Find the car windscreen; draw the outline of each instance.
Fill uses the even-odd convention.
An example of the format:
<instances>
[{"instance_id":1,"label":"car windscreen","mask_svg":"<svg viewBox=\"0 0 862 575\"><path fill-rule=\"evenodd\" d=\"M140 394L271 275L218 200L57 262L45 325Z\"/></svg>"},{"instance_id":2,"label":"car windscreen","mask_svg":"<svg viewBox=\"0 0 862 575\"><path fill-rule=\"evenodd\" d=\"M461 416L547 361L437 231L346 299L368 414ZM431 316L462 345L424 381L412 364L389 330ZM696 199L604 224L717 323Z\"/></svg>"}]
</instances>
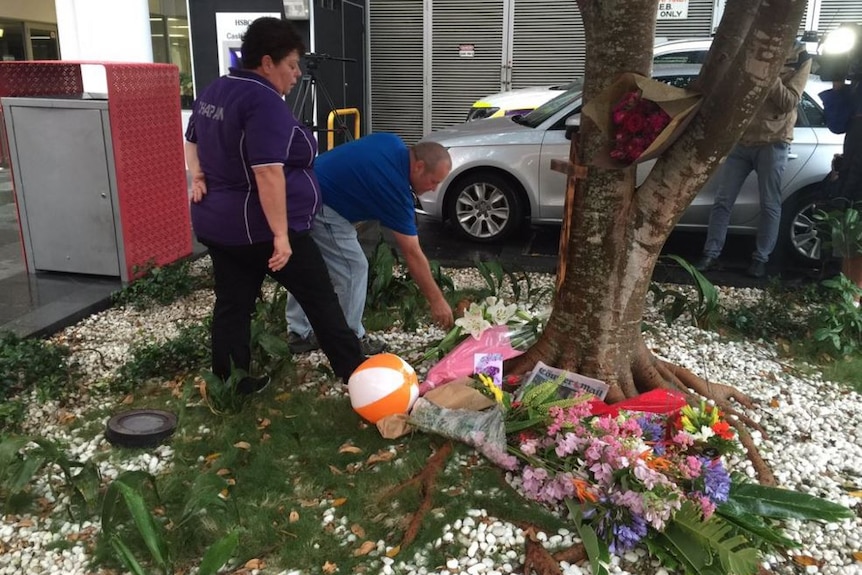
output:
<instances>
[{"instance_id":1,"label":"car windscreen","mask_svg":"<svg viewBox=\"0 0 862 575\"><path fill-rule=\"evenodd\" d=\"M541 124L580 97L583 90L583 81L577 80L569 85L570 86L566 91L543 104L527 114L518 118L516 121L520 124L535 128Z\"/></svg>"}]
</instances>

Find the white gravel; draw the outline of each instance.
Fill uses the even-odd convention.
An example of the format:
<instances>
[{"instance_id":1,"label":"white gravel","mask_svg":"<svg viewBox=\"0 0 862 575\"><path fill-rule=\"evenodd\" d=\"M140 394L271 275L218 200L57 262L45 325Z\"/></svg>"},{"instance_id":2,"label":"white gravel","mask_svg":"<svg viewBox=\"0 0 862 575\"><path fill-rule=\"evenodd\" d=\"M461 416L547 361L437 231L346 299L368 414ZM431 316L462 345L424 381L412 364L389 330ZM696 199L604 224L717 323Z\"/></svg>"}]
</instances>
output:
<instances>
[{"instance_id":1,"label":"white gravel","mask_svg":"<svg viewBox=\"0 0 862 575\"><path fill-rule=\"evenodd\" d=\"M811 574L846 575L862 574L862 564L852 555L862 553L862 513L858 494L862 489L862 397L817 375L801 375L801 370L780 358L771 344L725 341L719 335L683 325L683 319L668 329L651 309L647 314L655 330L646 335L649 347L658 355L686 367L712 381L732 384L758 402L755 410L747 414L766 428L770 439L754 438L782 487L812 493L856 509L857 517L835 524L789 522L788 535L803 544L788 557L766 557L764 566L781 575ZM205 290L166 306L144 312L116 307L88 318L54 335L53 341L68 345L86 373L73 404L39 403L33 395L27 418L28 432L69 444L69 456L85 461L109 448L99 429L85 426L74 428L67 422L107 403L100 393L87 394L87 390L99 390L124 362L133 343L160 341L172 337L182 325L197 322L211 312L212 296ZM69 523L64 512L69 501L55 499L50 486L61 479L55 475L38 478L33 491L49 512L6 516L0 522L0 575L37 574L89 575L87 546L98 533L98 522ZM425 549L418 548L392 559L385 555L391 549L383 540L368 554L369 572L412 575L498 575L510 573L523 561L524 532L478 508L445 528L431 546L446 551L446 565L427 565ZM122 458L100 458L99 469L108 480L127 469L142 469L158 475L172 465L172 449L163 445L148 454ZM424 327L416 333L378 332L392 351L415 363L430 342L443 336L437 327ZM640 549L612 559L611 574L667 574ZM357 542L339 508L330 507L321 510L323 524L333 524L333 533L349 545ZM561 530L557 533L540 533L539 538L550 550L565 548L577 540L573 531ZM476 270L448 270L459 287L485 285ZM721 289L723 300L759 298L757 289ZM588 565L562 565L564 575L591 574ZM320 353L304 354L299 363L310 365L326 361ZM553 276L533 275L534 285L552 285ZM804 566L792 556L813 558L818 565ZM747 460L737 464L750 474L754 472ZM455 458L448 465L467 465L466 461ZM428 366L417 366L421 375ZM318 379L304 385L318 385ZM345 393L340 387L331 393Z\"/></svg>"}]
</instances>

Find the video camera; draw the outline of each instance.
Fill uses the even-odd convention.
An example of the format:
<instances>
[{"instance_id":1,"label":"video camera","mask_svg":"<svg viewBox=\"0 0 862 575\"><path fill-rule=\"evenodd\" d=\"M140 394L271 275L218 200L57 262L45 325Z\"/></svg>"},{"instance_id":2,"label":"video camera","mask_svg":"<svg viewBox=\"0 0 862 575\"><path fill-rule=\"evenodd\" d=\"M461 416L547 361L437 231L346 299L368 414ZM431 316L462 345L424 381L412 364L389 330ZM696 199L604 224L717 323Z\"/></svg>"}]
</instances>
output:
<instances>
[{"instance_id":1,"label":"video camera","mask_svg":"<svg viewBox=\"0 0 862 575\"><path fill-rule=\"evenodd\" d=\"M848 80L854 81L862 79L862 26L855 24L842 24L841 26L827 33L818 46L818 54L816 58L818 65L816 72L822 80L829 82Z\"/></svg>"}]
</instances>

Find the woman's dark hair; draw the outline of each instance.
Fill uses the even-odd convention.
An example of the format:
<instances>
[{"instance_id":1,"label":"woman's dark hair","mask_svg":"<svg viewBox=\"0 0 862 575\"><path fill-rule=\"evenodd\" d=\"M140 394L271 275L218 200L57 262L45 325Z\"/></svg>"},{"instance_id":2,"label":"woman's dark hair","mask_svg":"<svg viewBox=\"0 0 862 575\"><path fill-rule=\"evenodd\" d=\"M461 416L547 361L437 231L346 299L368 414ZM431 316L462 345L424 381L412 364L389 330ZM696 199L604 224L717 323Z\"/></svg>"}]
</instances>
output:
<instances>
[{"instance_id":1,"label":"woman's dark hair","mask_svg":"<svg viewBox=\"0 0 862 575\"><path fill-rule=\"evenodd\" d=\"M251 22L242 38L242 45L241 49L242 63L244 69L254 69L260 66L264 56L269 55L275 64L279 62L292 52L297 51L301 57L305 51L304 44L293 26L289 21L271 17L261 17Z\"/></svg>"}]
</instances>

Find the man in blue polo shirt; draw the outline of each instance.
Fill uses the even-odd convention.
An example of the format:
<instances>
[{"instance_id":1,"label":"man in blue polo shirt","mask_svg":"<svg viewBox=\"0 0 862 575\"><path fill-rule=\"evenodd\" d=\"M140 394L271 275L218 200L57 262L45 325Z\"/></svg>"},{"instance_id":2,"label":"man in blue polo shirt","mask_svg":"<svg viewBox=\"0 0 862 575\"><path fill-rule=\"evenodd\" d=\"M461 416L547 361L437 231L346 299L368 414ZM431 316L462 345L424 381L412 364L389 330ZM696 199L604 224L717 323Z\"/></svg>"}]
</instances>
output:
<instances>
[{"instance_id":1,"label":"man in blue polo shirt","mask_svg":"<svg viewBox=\"0 0 862 575\"><path fill-rule=\"evenodd\" d=\"M420 143L408 148L398 136L388 133L376 133L337 147L319 156L315 163L315 172L319 181L323 204L315 219L312 235L322 253L347 322L361 341L364 353L369 355L383 351L383 346L366 338L362 318L367 294L368 262L360 245L354 224L363 221L377 221L390 230L412 277L429 303L433 320L446 330L454 324L453 312L433 278L427 259L419 245L412 193L421 194L435 189L451 170L451 159L445 148L436 143ZM298 302L292 296L287 301L286 316L290 333L288 342L293 353L301 353L318 347L310 324Z\"/></svg>"}]
</instances>

